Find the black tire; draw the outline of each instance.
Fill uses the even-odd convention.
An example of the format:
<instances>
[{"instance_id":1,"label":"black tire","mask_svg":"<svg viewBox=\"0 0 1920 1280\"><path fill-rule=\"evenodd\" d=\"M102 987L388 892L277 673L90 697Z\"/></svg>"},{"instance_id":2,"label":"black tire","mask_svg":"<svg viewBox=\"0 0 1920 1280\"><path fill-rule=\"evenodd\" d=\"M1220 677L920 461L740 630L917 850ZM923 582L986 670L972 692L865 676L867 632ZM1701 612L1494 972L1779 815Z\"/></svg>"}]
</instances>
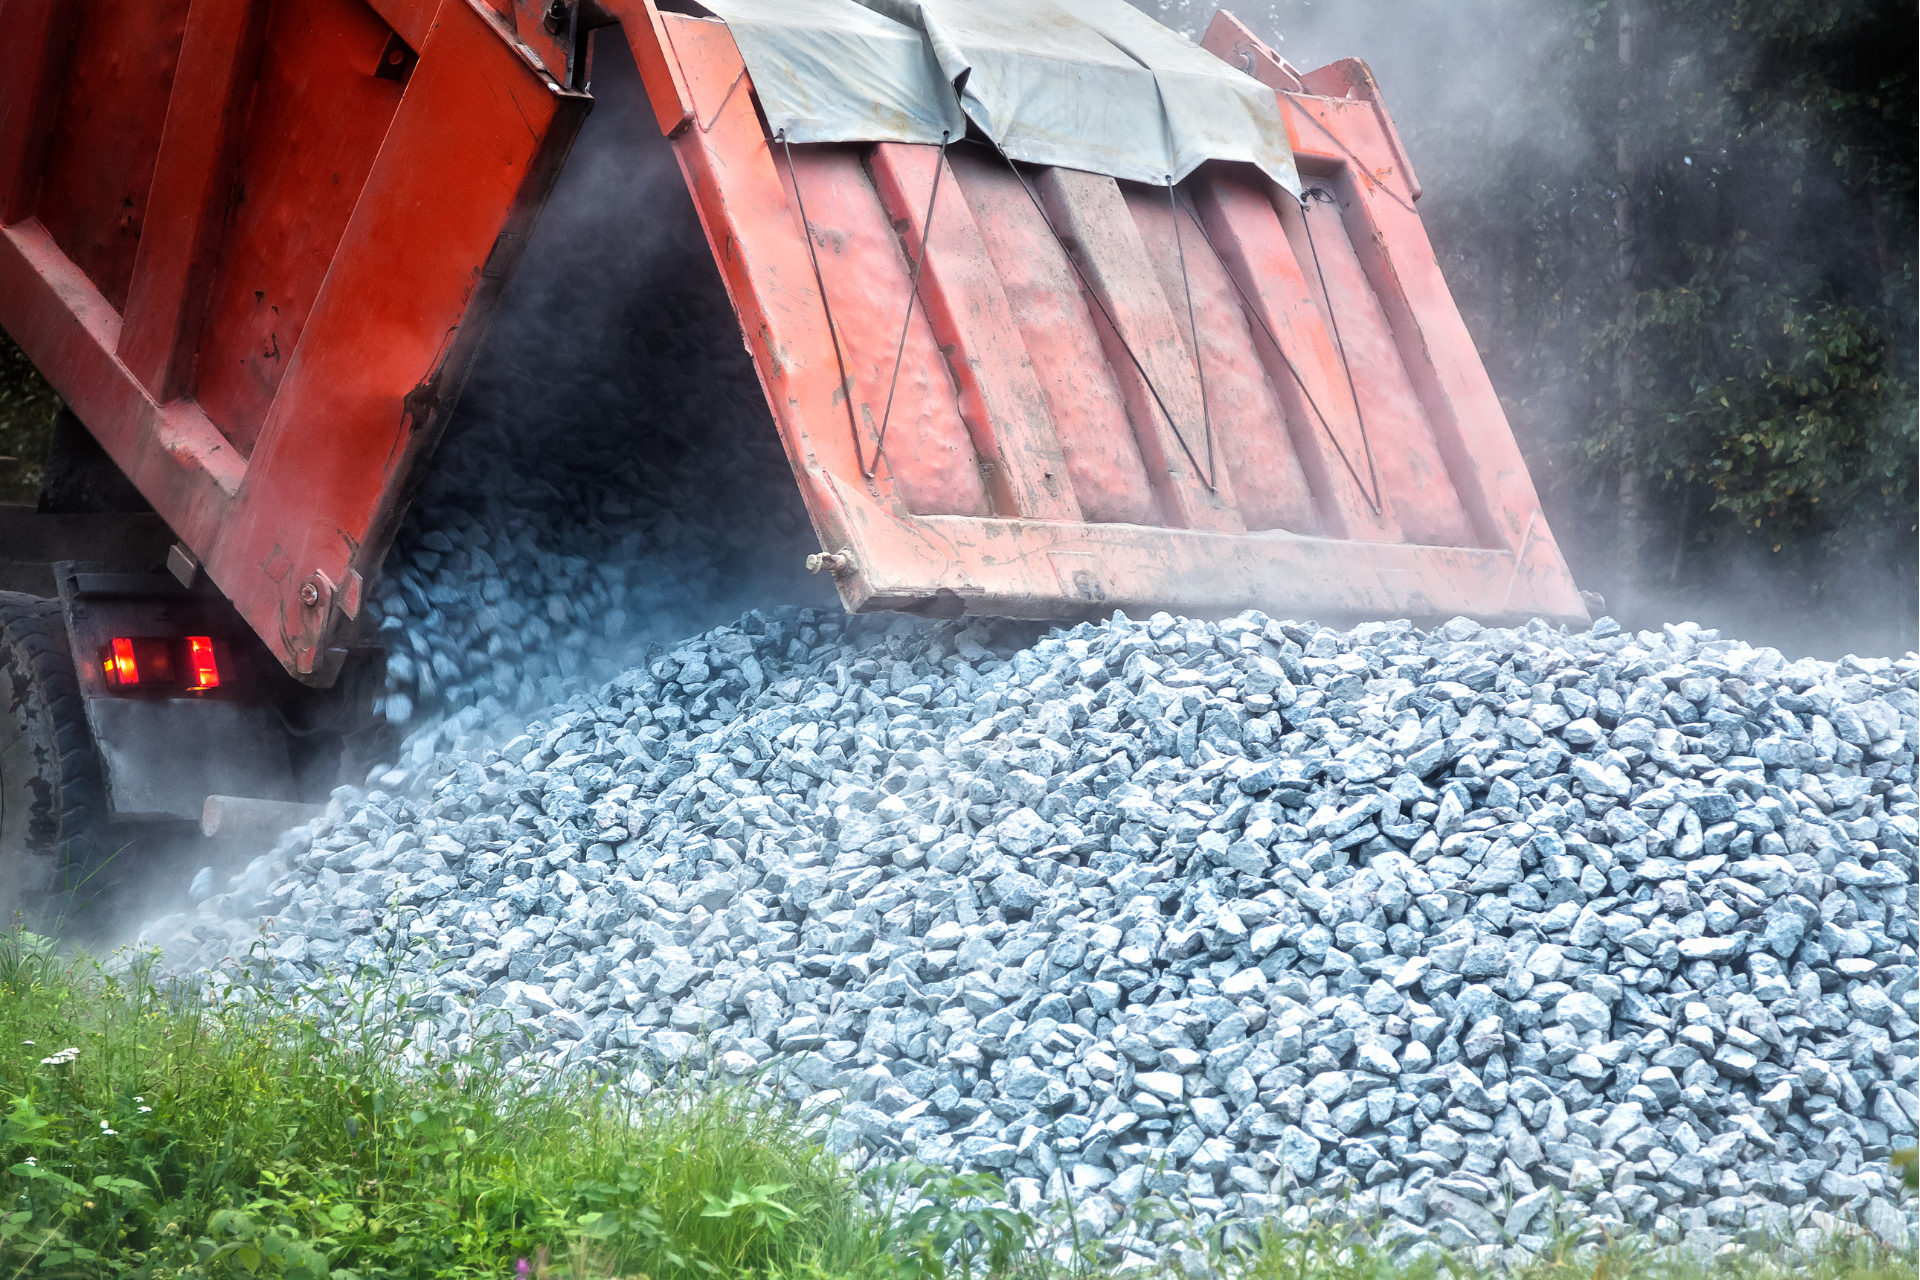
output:
<instances>
[{"instance_id":1,"label":"black tire","mask_svg":"<svg viewBox=\"0 0 1920 1280\"><path fill-rule=\"evenodd\" d=\"M95 852L96 834L105 815L101 773L84 710L59 601L0 591L0 915L0 927L10 927L17 913L29 927L51 928L61 916L68 896L83 880Z\"/></svg>"}]
</instances>

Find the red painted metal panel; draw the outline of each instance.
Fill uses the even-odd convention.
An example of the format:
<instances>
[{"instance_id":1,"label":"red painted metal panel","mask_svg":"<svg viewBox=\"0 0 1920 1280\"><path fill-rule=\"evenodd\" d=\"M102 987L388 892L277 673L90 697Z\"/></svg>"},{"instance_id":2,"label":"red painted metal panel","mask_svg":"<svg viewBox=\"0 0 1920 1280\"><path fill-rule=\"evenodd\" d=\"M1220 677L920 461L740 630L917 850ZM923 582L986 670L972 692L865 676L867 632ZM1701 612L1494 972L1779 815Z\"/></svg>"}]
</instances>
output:
<instances>
[{"instance_id":1,"label":"red painted metal panel","mask_svg":"<svg viewBox=\"0 0 1920 1280\"><path fill-rule=\"evenodd\" d=\"M1247 174L1222 174L1194 193L1201 221L1259 337L1256 347L1284 409L1298 459L1314 492L1323 527L1332 537L1381 542L1401 542L1404 536L1388 511L1374 502L1377 487L1339 355L1266 188Z\"/></svg>"},{"instance_id":2,"label":"red painted metal panel","mask_svg":"<svg viewBox=\"0 0 1920 1280\"><path fill-rule=\"evenodd\" d=\"M244 456L250 456L322 284L402 96L402 84L373 75L392 31L363 0L278 0L267 32L266 49L233 190L233 200L199 348L195 397Z\"/></svg>"},{"instance_id":3,"label":"red painted metal panel","mask_svg":"<svg viewBox=\"0 0 1920 1280\"><path fill-rule=\"evenodd\" d=\"M804 206L846 364L848 384L840 403L843 430L852 438L856 429L868 471L884 466L909 511L919 514L988 515L992 510L979 459L955 398L954 386L923 306L916 307L900 347L908 300L911 263L904 257L857 152L851 148L810 148L794 161L801 189L796 205ZM882 452L880 434L891 386L895 402Z\"/></svg>"},{"instance_id":4,"label":"red painted metal panel","mask_svg":"<svg viewBox=\"0 0 1920 1280\"><path fill-rule=\"evenodd\" d=\"M117 310L124 304L142 226L188 10L188 0L87 0L77 6L54 128L46 153L46 169L34 212L56 241Z\"/></svg>"},{"instance_id":5,"label":"red painted metal panel","mask_svg":"<svg viewBox=\"0 0 1920 1280\"><path fill-rule=\"evenodd\" d=\"M1095 300L1096 329L1125 403L1164 516L1175 526L1238 533L1245 527L1233 505L1229 479L1210 445L1196 372L1180 341L1173 314L1117 182L1111 178L1064 169L1050 169L1035 184L1068 252L1077 258L1088 294Z\"/></svg>"},{"instance_id":6,"label":"red painted metal panel","mask_svg":"<svg viewBox=\"0 0 1920 1280\"><path fill-rule=\"evenodd\" d=\"M225 212L237 141L253 86L268 5L265 0L198 0L189 14L179 70L180 90L169 103L145 224L141 234L126 306L119 354L131 370L160 400L171 400L187 392L195 350L192 340L202 322L218 233Z\"/></svg>"},{"instance_id":7,"label":"red painted metal panel","mask_svg":"<svg viewBox=\"0 0 1920 1280\"><path fill-rule=\"evenodd\" d=\"M1235 502L1248 529L1285 529L1302 533L1320 532L1314 500L1288 435L1285 416L1263 368L1234 284L1204 236L1202 225L1159 193L1136 187L1126 190L1127 203L1169 303L1186 360L1198 363L1211 447L1231 478Z\"/></svg>"},{"instance_id":8,"label":"red painted metal panel","mask_svg":"<svg viewBox=\"0 0 1920 1280\"><path fill-rule=\"evenodd\" d=\"M1352 184L1349 220L1356 228L1352 241L1372 292L1391 321L1407 375L1420 398L1446 466L1467 511L1484 534L1484 542L1544 558L1548 566L1562 563L1529 473L1472 338L1458 314L1418 215L1385 184Z\"/></svg>"},{"instance_id":9,"label":"red painted metal panel","mask_svg":"<svg viewBox=\"0 0 1920 1280\"><path fill-rule=\"evenodd\" d=\"M823 546L840 548L853 537L846 523L850 499L897 520L909 516L884 466L874 481L863 481L840 397L844 394L793 197L748 94L736 92L745 70L724 23L660 13L658 26L628 21L622 26L641 66L670 59L682 75L692 119L676 136L676 154L754 359L760 379ZM655 30L671 36L668 50L647 47Z\"/></svg>"},{"instance_id":10,"label":"red painted metal panel","mask_svg":"<svg viewBox=\"0 0 1920 1280\"><path fill-rule=\"evenodd\" d=\"M322 675L335 629L358 608L356 581L375 575L401 513L405 482L436 439L484 330L491 299L506 276L482 272L498 240L520 245L587 105L536 76L470 4L443 3L378 153L266 417L229 528L203 561L257 631L278 639L302 674Z\"/></svg>"},{"instance_id":11,"label":"red painted metal panel","mask_svg":"<svg viewBox=\"0 0 1920 1280\"><path fill-rule=\"evenodd\" d=\"M888 144L874 148L872 167L882 206L902 236L904 250L923 264L918 289L958 388L959 407L982 458L998 515L1077 521L1081 514L1041 391L1025 355L1010 309L965 198L936 149Z\"/></svg>"},{"instance_id":12,"label":"red painted metal panel","mask_svg":"<svg viewBox=\"0 0 1920 1280\"><path fill-rule=\"evenodd\" d=\"M693 119L692 99L685 77L666 34L661 14L649 0L601 0L601 7L613 15L627 33L637 60L637 66L663 136L672 136Z\"/></svg>"},{"instance_id":13,"label":"red painted metal panel","mask_svg":"<svg viewBox=\"0 0 1920 1280\"><path fill-rule=\"evenodd\" d=\"M0 31L6 31L11 41L7 75L0 77L0 226L12 225L30 215L38 191L47 147L56 121L63 73L78 7L62 0L0 0Z\"/></svg>"},{"instance_id":14,"label":"red painted metal panel","mask_svg":"<svg viewBox=\"0 0 1920 1280\"><path fill-rule=\"evenodd\" d=\"M1258 176L1210 165L1184 185L1177 215L1164 193L1082 173L1034 168L1021 180L992 152L957 143L945 177L968 216L949 219L944 186L920 287L953 380L901 375L911 395L952 394L983 458L1017 452L1041 478L1065 471L1077 518L996 491L992 515L930 514L927 503L864 477L855 458L836 355L778 149L741 91L746 71L722 22L659 13L641 0L626 0L626 35L661 86L656 96L824 546L838 552L838 584L847 606L1064 618L1111 606L1211 612L1247 606L1342 615L1465 613L1585 616L1412 209L1413 178L1365 68L1339 70L1340 100L1306 92L1327 78L1300 77L1261 49L1246 50L1277 97L1304 170L1335 196L1308 213ZM899 244L893 255L872 251L873 222L847 203L866 194L849 176L834 187L833 227L865 227L879 313L899 305L900 264L913 260L938 149L884 145L869 154L874 192ZM846 315L835 252L821 256L842 339L871 321ZM830 149L794 149L812 215L812 174ZM947 406L895 403L896 421L940 421ZM869 403L870 357L851 372L856 402ZM833 243L824 215L814 217L815 246Z\"/></svg>"},{"instance_id":15,"label":"red painted metal panel","mask_svg":"<svg viewBox=\"0 0 1920 1280\"><path fill-rule=\"evenodd\" d=\"M488 8L469 0L429 4L380 1L421 40L406 83L374 77L390 30L362 0L275 0L256 84L245 45L258 10L236 0L195 0L188 73L151 113L156 147L163 116L168 129L149 242L131 249L141 264L127 314L73 248L30 211L36 206L73 221L99 190L127 187L154 165L152 151L97 155L88 171L35 142L45 100L70 101L82 50L155 69L150 41L117 50L77 37L72 57L55 57L64 33L28 0L5 0L45 44L38 61L58 72L44 83L0 89L0 184L14 201L0 239L0 320L287 666L312 684L330 683L366 579L379 568L416 468L430 450L589 102L562 90ZM188 354L197 354L204 396L209 363L250 351L275 300L287 302L291 328L277 328L286 371L229 386L219 426L197 399L179 398ZM193 329L195 275L212 256L229 305ZM225 184L229 154L239 154L237 183ZM226 432L254 444L248 460Z\"/></svg>"},{"instance_id":16,"label":"red painted metal panel","mask_svg":"<svg viewBox=\"0 0 1920 1280\"><path fill-rule=\"evenodd\" d=\"M1358 402L1358 419L1378 496L1408 540L1436 545L1472 546L1480 541L1459 503L1383 311L1360 268L1355 250L1336 206L1310 200L1304 207L1283 194L1277 202L1282 222L1313 301L1327 325L1344 370L1333 394L1337 401ZM1344 175L1323 178L1344 195ZM1303 170L1303 180L1316 181L1310 170Z\"/></svg>"},{"instance_id":17,"label":"red painted metal panel","mask_svg":"<svg viewBox=\"0 0 1920 1280\"><path fill-rule=\"evenodd\" d=\"M432 22L440 7L442 0L367 0L370 6L383 22L413 50L418 53L430 31Z\"/></svg>"},{"instance_id":18,"label":"red painted metal panel","mask_svg":"<svg viewBox=\"0 0 1920 1280\"><path fill-rule=\"evenodd\" d=\"M1023 349L1042 391L1083 518L1098 522L1160 523L1157 503L1121 397L1108 372L1089 304L1080 292L1068 260L1014 174L978 155L957 153L950 157L950 171L967 199L990 262L1019 331L1016 353Z\"/></svg>"},{"instance_id":19,"label":"red painted metal panel","mask_svg":"<svg viewBox=\"0 0 1920 1280\"><path fill-rule=\"evenodd\" d=\"M244 471L244 463L191 400L161 406L115 356L122 326L118 313L34 218L0 231L0 320L172 529L193 548L210 545L219 532Z\"/></svg>"}]
</instances>

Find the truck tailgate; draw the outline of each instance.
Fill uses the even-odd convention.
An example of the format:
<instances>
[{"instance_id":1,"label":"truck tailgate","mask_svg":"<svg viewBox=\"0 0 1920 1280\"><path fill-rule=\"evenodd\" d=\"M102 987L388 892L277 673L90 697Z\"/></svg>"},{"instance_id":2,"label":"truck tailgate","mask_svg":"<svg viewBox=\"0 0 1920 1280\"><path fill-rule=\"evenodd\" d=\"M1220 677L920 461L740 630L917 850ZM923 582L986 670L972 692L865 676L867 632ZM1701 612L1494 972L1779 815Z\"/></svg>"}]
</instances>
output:
<instances>
[{"instance_id":1,"label":"truck tailgate","mask_svg":"<svg viewBox=\"0 0 1920 1280\"><path fill-rule=\"evenodd\" d=\"M1217 614L1251 606L1332 616L1535 615L1579 621L1586 611L1545 521L1524 463L1412 205L1418 190L1364 65L1341 62L1301 80L1224 13L1205 44L1274 86L1309 196L1305 207L1249 167L1210 163L1174 192L1069 170L1013 165L986 145L786 145L766 134L741 56L724 22L617 3L663 128L672 139L846 607L1063 619L1113 608Z\"/></svg>"}]
</instances>

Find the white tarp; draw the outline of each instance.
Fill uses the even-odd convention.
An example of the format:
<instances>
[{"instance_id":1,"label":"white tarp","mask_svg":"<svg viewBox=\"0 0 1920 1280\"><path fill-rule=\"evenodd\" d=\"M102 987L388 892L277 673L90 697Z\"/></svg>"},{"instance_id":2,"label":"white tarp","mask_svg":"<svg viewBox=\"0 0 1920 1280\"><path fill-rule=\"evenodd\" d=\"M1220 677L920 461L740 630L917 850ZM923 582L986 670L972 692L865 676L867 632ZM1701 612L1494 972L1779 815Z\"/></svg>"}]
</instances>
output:
<instances>
[{"instance_id":1,"label":"white tarp","mask_svg":"<svg viewBox=\"0 0 1920 1280\"><path fill-rule=\"evenodd\" d=\"M1297 197L1301 186L1273 90L1157 22L1122 0L1053 0L1152 71L1169 128L1170 171L1178 182L1206 160L1236 160L1253 164Z\"/></svg>"},{"instance_id":2,"label":"white tarp","mask_svg":"<svg viewBox=\"0 0 1920 1280\"><path fill-rule=\"evenodd\" d=\"M876 141L934 143L963 136L965 126L958 102L921 34L851 0L712 0L706 6L726 22L746 64L772 131L793 143Z\"/></svg>"},{"instance_id":3,"label":"white tarp","mask_svg":"<svg viewBox=\"0 0 1920 1280\"><path fill-rule=\"evenodd\" d=\"M944 129L957 141L964 131L959 109L1015 160L1073 168L1155 185L1184 178L1208 158L1249 162L1296 195L1300 185L1272 91L1119 0L836 0L705 0L711 10L729 22L772 127L795 142L869 141L938 142Z\"/></svg>"}]
</instances>

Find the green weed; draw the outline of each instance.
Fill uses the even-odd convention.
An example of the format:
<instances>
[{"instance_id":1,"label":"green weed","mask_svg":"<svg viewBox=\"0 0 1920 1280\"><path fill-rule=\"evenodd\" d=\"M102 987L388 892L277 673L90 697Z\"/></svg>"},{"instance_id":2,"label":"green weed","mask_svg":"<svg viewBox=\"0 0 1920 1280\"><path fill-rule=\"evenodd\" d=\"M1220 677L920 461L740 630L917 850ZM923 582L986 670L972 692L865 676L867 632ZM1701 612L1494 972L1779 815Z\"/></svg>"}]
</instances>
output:
<instances>
[{"instance_id":1,"label":"green weed","mask_svg":"<svg viewBox=\"0 0 1920 1280\"><path fill-rule=\"evenodd\" d=\"M590 1080L529 1081L500 1071L490 1045L408 1067L397 1051L421 1023L403 995L368 998L339 1017L259 1003L242 987L233 999L210 1005L157 981L141 962L116 975L87 959L58 959L43 942L16 932L0 948L0 1276L378 1278L511 1276L519 1264L575 1267L591 1255L597 1276L757 1276L811 1261L852 1274L871 1262L857 1251L873 1247L857 1185L788 1115L741 1091L665 1088L642 1098Z\"/></svg>"}]
</instances>

